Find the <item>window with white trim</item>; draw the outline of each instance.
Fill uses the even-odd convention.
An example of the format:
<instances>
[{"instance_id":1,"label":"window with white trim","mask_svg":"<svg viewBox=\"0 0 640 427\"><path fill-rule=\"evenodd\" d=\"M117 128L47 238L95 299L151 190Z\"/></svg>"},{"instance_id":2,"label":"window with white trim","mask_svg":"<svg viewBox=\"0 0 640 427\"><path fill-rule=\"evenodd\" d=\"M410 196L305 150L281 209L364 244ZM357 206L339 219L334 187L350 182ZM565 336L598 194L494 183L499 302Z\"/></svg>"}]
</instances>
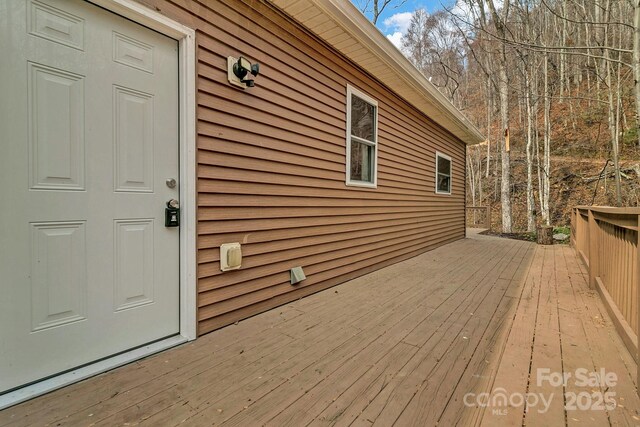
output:
<instances>
[{"instance_id":1,"label":"window with white trim","mask_svg":"<svg viewBox=\"0 0 640 427\"><path fill-rule=\"evenodd\" d=\"M436 193L441 194L451 194L451 179L452 165L450 157L440 153L436 153Z\"/></svg>"},{"instance_id":2,"label":"window with white trim","mask_svg":"<svg viewBox=\"0 0 640 427\"><path fill-rule=\"evenodd\" d=\"M377 101L367 95L348 85L347 90L347 121L346 125L347 129L346 154L347 159L346 172L346 185L373 187L377 186L377 140L378 118L377 112L378 108Z\"/></svg>"}]
</instances>

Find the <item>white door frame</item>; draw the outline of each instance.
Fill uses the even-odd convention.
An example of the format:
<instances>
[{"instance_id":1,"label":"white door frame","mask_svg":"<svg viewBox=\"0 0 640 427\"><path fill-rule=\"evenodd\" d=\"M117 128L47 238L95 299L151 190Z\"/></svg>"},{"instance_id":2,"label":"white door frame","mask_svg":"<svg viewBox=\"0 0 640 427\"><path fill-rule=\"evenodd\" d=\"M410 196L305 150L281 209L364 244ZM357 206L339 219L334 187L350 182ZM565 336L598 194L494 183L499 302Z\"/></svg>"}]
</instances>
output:
<instances>
[{"instance_id":1,"label":"white door frame","mask_svg":"<svg viewBox=\"0 0 640 427\"><path fill-rule=\"evenodd\" d=\"M179 45L179 157L180 177L179 181L181 216L180 236L179 317L179 335L146 345L30 385L0 396L0 409L10 406L139 359L196 338L197 334L196 303L196 178L196 116L195 31L166 17L132 0L86 0L110 11L177 40Z\"/></svg>"}]
</instances>

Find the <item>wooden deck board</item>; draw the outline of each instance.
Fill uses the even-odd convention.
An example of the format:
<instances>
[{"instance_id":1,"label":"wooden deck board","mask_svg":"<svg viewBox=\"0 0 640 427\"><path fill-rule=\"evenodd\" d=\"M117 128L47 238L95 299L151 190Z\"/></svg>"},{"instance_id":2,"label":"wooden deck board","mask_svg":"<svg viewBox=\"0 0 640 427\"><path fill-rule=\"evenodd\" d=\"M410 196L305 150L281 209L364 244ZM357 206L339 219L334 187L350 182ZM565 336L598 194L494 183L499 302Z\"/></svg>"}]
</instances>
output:
<instances>
[{"instance_id":1,"label":"wooden deck board","mask_svg":"<svg viewBox=\"0 0 640 427\"><path fill-rule=\"evenodd\" d=\"M536 321L530 372L530 378L527 392L539 396L548 396L549 400L548 408L539 404L526 405L524 423L528 425L565 425L564 396L565 386L555 386L548 381L539 380L539 372L544 369L548 369L550 373L560 373L564 372L559 326L557 297L557 282L555 278L555 252L553 246L539 246L538 250L543 258L543 266L541 276L541 283Z\"/></svg>"},{"instance_id":2,"label":"wooden deck board","mask_svg":"<svg viewBox=\"0 0 640 427\"><path fill-rule=\"evenodd\" d=\"M525 275L530 266L534 249L533 245L523 245L513 265L517 265L511 274L506 272L505 277L498 279L498 283L503 281L506 286L506 291L499 307L494 314L482 340L487 342L479 344L470 361L456 386L456 390L447 405L439 419L439 424L446 425L474 425L478 423L483 413L479 408L468 408L464 410L464 395L472 390L476 394L489 392L498 367L498 363L504 351L508 334L518 307L517 303L524 286L511 286L512 281L517 280ZM501 310L505 310L504 315L500 315Z\"/></svg>"},{"instance_id":3,"label":"wooden deck board","mask_svg":"<svg viewBox=\"0 0 640 427\"><path fill-rule=\"evenodd\" d=\"M526 279L520 304L493 385L493 390L503 387L509 394L515 392L542 393L548 397L553 394L554 399L548 411L541 413L535 408L509 408L506 415L496 414L487 409L483 414L482 425L581 425L638 425L639 401L633 380L636 368L630 356L616 332L597 293L588 289L587 276L573 250L566 246L543 247L539 246ZM599 393L612 390L619 405L613 410L565 410L565 403L573 403L566 399L565 393ZM583 369L590 373L597 372L602 368L616 374L620 380L614 387L578 386L575 375L577 369ZM546 380L538 387L538 368L547 368L552 372L571 373L564 386L551 386Z\"/></svg>"},{"instance_id":4,"label":"wooden deck board","mask_svg":"<svg viewBox=\"0 0 640 427\"><path fill-rule=\"evenodd\" d=\"M422 323L418 320L419 316L415 318L404 315L402 318L407 322L397 323L392 326L388 324L377 325L368 324L364 325L366 329L375 333L379 333L370 344L373 348L368 352L361 353L358 348L357 354L352 354L351 357L356 357L361 354L366 355L370 353L375 355L379 351L384 353L388 348L388 345L404 340L410 344L413 344L405 338L415 331L414 325ZM278 411L282 411L282 403L291 401L296 402L307 390L297 388L293 386L280 388L268 397L268 402L275 401L279 403L271 410L275 413L262 414L261 409L273 406L269 404L257 405L252 405L257 414L250 410L235 417L231 421L231 425L247 425L247 423L258 421L258 423L265 422L278 415ZM448 298L449 290L452 287L450 283L449 286L435 287L430 297L431 305L442 300L455 302L460 301L456 298ZM406 308L418 306L416 312L420 315L424 316L428 312L426 306L421 310L420 304L416 305L416 300L414 297L408 304ZM429 289L425 287L423 288L417 288L418 293L424 293L424 289ZM450 276L444 280L450 282ZM425 314L419 313L424 310ZM309 384L313 387L316 384ZM380 340L380 342L375 342L375 340ZM457 285L456 281L452 282Z\"/></svg>"},{"instance_id":5,"label":"wooden deck board","mask_svg":"<svg viewBox=\"0 0 640 427\"><path fill-rule=\"evenodd\" d=\"M364 425L368 422L376 421L393 423L403 411L429 373L440 360L458 336L461 328L469 321L477 305L473 305L474 301L478 301L487 291L479 286L487 275L506 254L495 250L492 261L485 260L480 269L471 269L474 273L464 282L452 299L439 306L434 315L416 327L403 341L421 348L411 360L387 386L362 412L356 419L356 425Z\"/></svg>"},{"instance_id":6,"label":"wooden deck board","mask_svg":"<svg viewBox=\"0 0 640 427\"><path fill-rule=\"evenodd\" d=\"M566 251L562 250L560 256L555 257L556 267L555 272L558 285L558 312L562 351L563 367L564 372L575 372L579 369L586 369L590 372L595 372L600 368L593 360L591 356L592 352L589 346L584 344L589 342L586 331L583 325L584 321L585 309L578 298L572 285L566 258ZM567 414L567 426L603 426L609 423L607 411L603 410L595 411L572 411ZM581 393L606 392L606 387L594 386L580 386L571 378L567 383L566 391L577 395Z\"/></svg>"},{"instance_id":7,"label":"wooden deck board","mask_svg":"<svg viewBox=\"0 0 640 427\"><path fill-rule=\"evenodd\" d=\"M611 425L640 425L640 403L636 394L636 368L633 358L628 351L622 351L624 344L618 335L609 317L606 309L597 291L588 289L588 275L572 251L565 247L564 254L571 285L579 305L583 307L582 316L582 322L587 340L587 346L593 365L597 369L604 368L608 372L614 372L618 378L618 384L610 390L616 393L617 406L614 411L606 411Z\"/></svg>"},{"instance_id":8,"label":"wooden deck board","mask_svg":"<svg viewBox=\"0 0 640 427\"><path fill-rule=\"evenodd\" d=\"M467 239L453 243L214 332L191 343L169 350L0 412L0 426L60 425L150 425L326 426L415 425L634 425L640 423L640 401L636 393L635 364L617 334L596 292L588 289L585 272L571 249L565 246L543 247L524 242L482 236L472 231ZM578 387L571 378L565 386L537 385L537 368L573 373L581 367L592 373L602 368L619 376L614 387ZM549 410L540 414L535 406L483 406L465 404L467 393L493 393L502 387L508 393L555 395ZM610 411L565 411L563 393L600 392L614 391L618 407Z\"/></svg>"},{"instance_id":9,"label":"wooden deck board","mask_svg":"<svg viewBox=\"0 0 640 427\"><path fill-rule=\"evenodd\" d=\"M499 358L497 371L492 383L488 390L482 390L490 393L498 389L504 389L506 393L522 392L528 390L529 376L536 318L537 313L540 287L540 279L543 257L536 253L526 274L525 281L521 291L516 313L508 335L503 353ZM493 408L483 407L479 409L482 414L486 416L482 424L490 426L500 422L506 425L520 425L524 417L524 406L508 406L507 410L497 415L492 412Z\"/></svg>"},{"instance_id":10,"label":"wooden deck board","mask_svg":"<svg viewBox=\"0 0 640 427\"><path fill-rule=\"evenodd\" d=\"M483 330L501 300L504 290L494 286L496 279L511 260L511 251L517 251L513 246L508 256L502 258L482 279L470 295L469 303L461 306L458 316L452 316L453 321L440 329L443 333L441 338L432 348L430 341L424 344L423 349L427 349L415 370L409 373L398 386L389 403L385 406L373 425L389 425L397 421L400 425L433 425L444 408L461 372L460 368L468 363L464 356L465 352L472 351L482 335ZM439 363L444 360L451 360L451 364ZM451 374L456 377L452 382Z\"/></svg>"}]
</instances>

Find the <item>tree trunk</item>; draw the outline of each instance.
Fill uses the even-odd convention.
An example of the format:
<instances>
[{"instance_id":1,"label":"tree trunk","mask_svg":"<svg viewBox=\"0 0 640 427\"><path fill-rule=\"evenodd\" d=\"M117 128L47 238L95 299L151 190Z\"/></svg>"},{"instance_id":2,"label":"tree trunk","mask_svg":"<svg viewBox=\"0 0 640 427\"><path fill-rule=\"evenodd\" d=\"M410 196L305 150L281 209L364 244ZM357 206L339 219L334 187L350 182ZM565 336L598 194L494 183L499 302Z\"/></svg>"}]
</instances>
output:
<instances>
[{"instance_id":1,"label":"tree trunk","mask_svg":"<svg viewBox=\"0 0 640 427\"><path fill-rule=\"evenodd\" d=\"M535 201L533 191L533 158L532 154L533 140L533 118L531 94L531 88L527 70L525 73L525 92L527 115L527 130L526 153L527 179L527 230L531 232L535 231Z\"/></svg>"},{"instance_id":2,"label":"tree trunk","mask_svg":"<svg viewBox=\"0 0 640 427\"><path fill-rule=\"evenodd\" d=\"M553 227L549 226L542 226L538 228L537 233L537 243L543 245L552 245L553 243Z\"/></svg>"},{"instance_id":3,"label":"tree trunk","mask_svg":"<svg viewBox=\"0 0 640 427\"><path fill-rule=\"evenodd\" d=\"M486 129L487 135L487 149L486 172L486 177L488 180L490 173L490 161L491 153L490 149L491 143L491 132L492 110L492 102L491 85L491 81L489 77L487 77L487 131Z\"/></svg>"},{"instance_id":4,"label":"tree trunk","mask_svg":"<svg viewBox=\"0 0 640 427\"><path fill-rule=\"evenodd\" d=\"M467 175L468 179L467 196L468 197L470 192L471 198L471 205L476 207L475 192L475 180L473 176L473 167L471 163L471 159L470 150L467 146ZM472 218L471 220L474 225L476 222L475 214L475 210L473 210ZM465 215L468 215L468 212L465 212Z\"/></svg>"},{"instance_id":5,"label":"tree trunk","mask_svg":"<svg viewBox=\"0 0 640 427\"><path fill-rule=\"evenodd\" d=\"M501 186L502 228L503 232L510 233L512 229L511 202L510 169L510 161L509 148L507 144L509 132L509 83L507 69L508 63L506 44L503 42L497 51L497 59L499 71L499 76L498 89L500 101L501 119L501 126L504 136L500 145L501 157ZM494 0L478 1L480 13L484 14L484 5L486 4L492 16L493 24L499 37L506 41L506 27L508 20L510 6L510 2L504 2L499 14L494 3ZM482 22L487 22L483 18Z\"/></svg>"},{"instance_id":6,"label":"tree trunk","mask_svg":"<svg viewBox=\"0 0 640 427\"><path fill-rule=\"evenodd\" d=\"M542 187L540 191L542 192L542 204L541 208L542 212L542 218L546 225L550 225L550 211L549 207L550 201L550 156L551 134L550 111L550 105L551 103L549 87L549 78L548 66L549 60L548 53L545 53L544 58L544 131L545 129L543 144L544 144L543 163Z\"/></svg>"},{"instance_id":7,"label":"tree trunk","mask_svg":"<svg viewBox=\"0 0 640 427\"><path fill-rule=\"evenodd\" d=\"M634 89L636 109L636 121L638 137L638 146L640 149L640 0L634 0L633 7L634 5L634 21L633 44L633 62L634 84Z\"/></svg>"},{"instance_id":8,"label":"tree trunk","mask_svg":"<svg viewBox=\"0 0 640 427\"><path fill-rule=\"evenodd\" d=\"M509 234L512 230L510 178L510 157L509 148L507 142L509 135L509 110L508 87L506 64L506 57L505 61L501 61L499 70L500 78L499 86L501 110L501 125L505 133L501 145L501 167L502 165L501 183L502 226L502 231Z\"/></svg>"},{"instance_id":9,"label":"tree trunk","mask_svg":"<svg viewBox=\"0 0 640 427\"><path fill-rule=\"evenodd\" d=\"M565 90L565 81L567 72L566 69L566 49L562 48L560 52L560 75L559 82L560 86L559 90L560 94L560 102L564 102L562 98L564 94ZM561 43L563 47L567 45L567 20L562 18ZM566 5L566 0L562 0L562 16L567 17Z\"/></svg>"},{"instance_id":10,"label":"tree trunk","mask_svg":"<svg viewBox=\"0 0 640 427\"><path fill-rule=\"evenodd\" d=\"M604 56L606 61L605 65L606 69L606 83L608 87L608 123L610 134L615 175L616 195L616 200L617 206L622 206L621 193L621 179L619 161L618 137L614 103L614 90L612 78L612 65L609 60L609 51L605 49ZM608 37L605 34L605 39Z\"/></svg>"}]
</instances>

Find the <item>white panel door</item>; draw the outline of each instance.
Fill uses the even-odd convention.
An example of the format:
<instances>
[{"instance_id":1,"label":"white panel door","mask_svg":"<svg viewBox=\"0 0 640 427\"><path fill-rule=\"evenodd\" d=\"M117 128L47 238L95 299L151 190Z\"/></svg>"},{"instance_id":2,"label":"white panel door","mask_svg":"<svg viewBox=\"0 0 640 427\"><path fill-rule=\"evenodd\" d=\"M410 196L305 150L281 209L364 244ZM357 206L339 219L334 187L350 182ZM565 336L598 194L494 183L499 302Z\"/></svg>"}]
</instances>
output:
<instances>
[{"instance_id":1,"label":"white panel door","mask_svg":"<svg viewBox=\"0 0 640 427\"><path fill-rule=\"evenodd\" d=\"M81 0L0 0L0 213L0 393L178 333L179 329L179 228L165 228L164 217L166 201L179 198L178 187L170 188L166 179L178 179L178 42Z\"/></svg>"}]
</instances>

